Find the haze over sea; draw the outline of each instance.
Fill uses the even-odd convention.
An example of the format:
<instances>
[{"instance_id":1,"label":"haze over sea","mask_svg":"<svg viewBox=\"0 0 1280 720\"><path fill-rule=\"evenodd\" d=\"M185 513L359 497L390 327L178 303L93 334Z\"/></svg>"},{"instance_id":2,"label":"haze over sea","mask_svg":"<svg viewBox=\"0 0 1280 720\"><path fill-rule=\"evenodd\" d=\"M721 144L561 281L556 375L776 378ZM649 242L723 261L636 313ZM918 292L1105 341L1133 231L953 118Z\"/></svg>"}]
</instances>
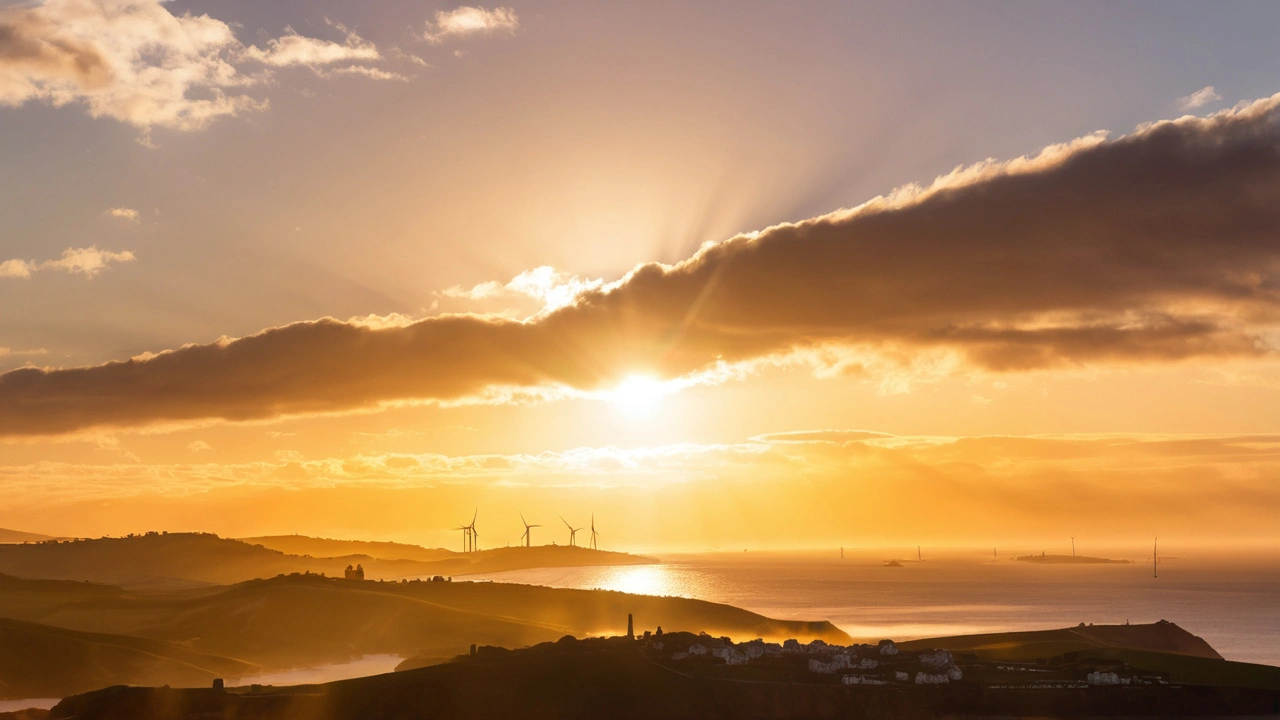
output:
<instances>
[{"instance_id":1,"label":"haze over sea","mask_svg":"<svg viewBox=\"0 0 1280 720\"><path fill-rule=\"evenodd\" d=\"M1043 565L957 553L935 557L926 548L923 562L915 562L913 549L901 568L883 567L885 557L904 558L905 549L892 554L847 551L842 562L837 549L824 553L721 553L660 556L662 565L619 567L544 568L474 576L470 579L689 597L731 604L776 618L813 620L828 619L856 638L906 640L947 635L1058 628L1082 623L1145 623L1166 619L1205 639L1227 659L1280 666L1280 556L1272 551L1258 557L1235 555L1178 557L1162 560L1158 580L1145 558L1114 565ZM649 629L644 617L636 617L637 629Z\"/></svg>"}]
</instances>

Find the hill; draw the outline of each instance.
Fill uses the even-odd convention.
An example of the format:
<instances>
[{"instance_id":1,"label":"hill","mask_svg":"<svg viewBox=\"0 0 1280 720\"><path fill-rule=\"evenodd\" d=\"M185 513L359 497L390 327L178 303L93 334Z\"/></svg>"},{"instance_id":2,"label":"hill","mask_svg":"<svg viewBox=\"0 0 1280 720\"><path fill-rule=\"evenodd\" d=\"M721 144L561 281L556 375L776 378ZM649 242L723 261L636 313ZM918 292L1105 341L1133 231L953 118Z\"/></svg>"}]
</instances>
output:
<instances>
[{"instance_id":1,"label":"hill","mask_svg":"<svg viewBox=\"0 0 1280 720\"><path fill-rule=\"evenodd\" d=\"M112 599L127 595L121 588L105 585L65 580L26 579L0 574L0 616L11 617L22 617L32 613L38 613L47 608L68 603Z\"/></svg>"},{"instance_id":2,"label":"hill","mask_svg":"<svg viewBox=\"0 0 1280 720\"><path fill-rule=\"evenodd\" d=\"M51 536L0 528L0 544L38 542L53 539Z\"/></svg>"},{"instance_id":3,"label":"hill","mask_svg":"<svg viewBox=\"0 0 1280 720\"><path fill-rule=\"evenodd\" d=\"M327 557L360 555L379 560L409 560L428 562L449 559L461 554L440 548L428 548L416 545L392 542L360 541L311 537L302 535L282 535L239 538L241 542L253 545L258 545L292 555L308 555L316 557Z\"/></svg>"},{"instance_id":4,"label":"hill","mask_svg":"<svg viewBox=\"0 0 1280 720\"><path fill-rule=\"evenodd\" d=\"M561 546L506 548L463 554L421 549L424 553L443 552L446 558L428 562L412 559L380 559L363 554L320 557L290 554L258 544L223 538L207 533L149 533L121 538L83 539L0 546L0 573L25 577L91 581L130 588L170 589L227 584L297 572L342 576L347 565L361 565L368 579L393 579L485 573L536 567L643 564L657 562L647 557ZM341 548L343 541L323 541L315 547Z\"/></svg>"},{"instance_id":5,"label":"hill","mask_svg":"<svg viewBox=\"0 0 1280 720\"><path fill-rule=\"evenodd\" d=\"M1011 685L1003 678L990 685L970 678L992 668L969 662L954 682L923 683L898 678L874 684L844 684L840 674L815 673L811 651L764 655L745 663L727 663L709 654L689 658L689 643L709 641L706 637L689 636L631 641L624 638L574 640L569 637L516 652L490 647L447 664L320 685L233 691L112 688L63 700L49 713L53 720L105 718L276 720L303 718L366 720L415 717L441 720L481 718L746 718L764 720L787 718L864 718L871 720L945 718L1213 717L1270 715L1280 703L1280 692L1268 688L1177 685L1158 682L1116 686L1082 683L1078 679L1093 668L1075 667L1062 671L1062 681L1041 686ZM892 667L925 667L924 653L888 661Z\"/></svg>"},{"instance_id":6,"label":"hill","mask_svg":"<svg viewBox=\"0 0 1280 720\"><path fill-rule=\"evenodd\" d=\"M1162 620L1154 624L1138 625L1080 625L1076 627L1053 630L999 633L923 639L899 643L904 649L939 648L959 652L973 653L984 659L1022 661L1056 656L1068 653L1082 653L1104 649L1122 649L1163 653L1221 660L1221 656L1207 642L1172 623Z\"/></svg>"},{"instance_id":7,"label":"hill","mask_svg":"<svg viewBox=\"0 0 1280 720\"><path fill-rule=\"evenodd\" d=\"M189 587L207 584L224 584L290 572L340 572L347 562L336 559L321 560L295 556L204 533L149 533L130 537L50 541L34 544L0 546L0 572L21 577L80 580L132 587Z\"/></svg>"},{"instance_id":8,"label":"hill","mask_svg":"<svg viewBox=\"0 0 1280 720\"><path fill-rule=\"evenodd\" d=\"M633 613L638 628L699 629L737 636L821 638L830 641L847 641L849 637L829 623L776 620L730 606L683 598L640 596L608 591L571 590L498 583L351 581L314 575L290 575L227 586L126 594L97 589L59 601L53 597L44 607L27 598L22 582L32 583L33 593L47 593L40 581L11 582L0 608L25 620L72 629L135 636L181 644L201 652L243 659L273 670L345 661L366 654L453 656L464 652L472 643L520 647L568 635L593 635L624 632L628 613Z\"/></svg>"},{"instance_id":9,"label":"hill","mask_svg":"<svg viewBox=\"0 0 1280 720\"><path fill-rule=\"evenodd\" d=\"M452 558L424 564L430 575L455 576L498 572L541 567L571 567L656 564L658 560L650 557L617 552L595 550L573 546L547 545L543 546L498 548L463 554L455 554Z\"/></svg>"},{"instance_id":10,"label":"hill","mask_svg":"<svg viewBox=\"0 0 1280 720\"><path fill-rule=\"evenodd\" d=\"M256 667L244 662L197 652L165 642L117 635L80 632L0 617L0 699L40 697L59 697L116 684L201 686L210 684L215 677L244 675L256 671Z\"/></svg>"}]
</instances>

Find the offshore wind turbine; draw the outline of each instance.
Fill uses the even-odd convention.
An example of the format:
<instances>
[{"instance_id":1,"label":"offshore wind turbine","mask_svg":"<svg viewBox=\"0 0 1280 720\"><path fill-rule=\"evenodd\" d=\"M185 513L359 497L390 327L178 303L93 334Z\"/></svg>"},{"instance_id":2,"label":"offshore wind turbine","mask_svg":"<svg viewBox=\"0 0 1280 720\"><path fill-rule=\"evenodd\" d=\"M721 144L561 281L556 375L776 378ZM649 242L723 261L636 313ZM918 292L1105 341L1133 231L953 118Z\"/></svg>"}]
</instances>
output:
<instances>
[{"instance_id":1,"label":"offshore wind turbine","mask_svg":"<svg viewBox=\"0 0 1280 720\"><path fill-rule=\"evenodd\" d=\"M525 540L525 547L531 547L531 529L535 527L541 527L541 525L535 524L531 525L524 519L522 513L520 516L525 527L525 531L521 537Z\"/></svg>"}]
</instances>

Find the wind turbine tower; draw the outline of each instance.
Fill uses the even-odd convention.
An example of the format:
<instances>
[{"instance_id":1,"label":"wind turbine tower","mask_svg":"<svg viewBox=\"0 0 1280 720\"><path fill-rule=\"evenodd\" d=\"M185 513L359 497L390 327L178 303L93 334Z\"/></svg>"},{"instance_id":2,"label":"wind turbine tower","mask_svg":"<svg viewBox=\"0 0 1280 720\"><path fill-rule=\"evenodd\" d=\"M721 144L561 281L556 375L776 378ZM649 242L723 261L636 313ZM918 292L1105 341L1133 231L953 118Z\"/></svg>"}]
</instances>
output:
<instances>
[{"instance_id":1,"label":"wind turbine tower","mask_svg":"<svg viewBox=\"0 0 1280 720\"><path fill-rule=\"evenodd\" d=\"M1158 536L1153 541L1153 578L1158 578Z\"/></svg>"},{"instance_id":2,"label":"wind turbine tower","mask_svg":"<svg viewBox=\"0 0 1280 720\"><path fill-rule=\"evenodd\" d=\"M1075 557L1074 536L1071 536L1072 557Z\"/></svg>"},{"instance_id":3,"label":"wind turbine tower","mask_svg":"<svg viewBox=\"0 0 1280 720\"><path fill-rule=\"evenodd\" d=\"M535 527L541 527L541 525L535 524L531 525L524 519L521 513L521 520L525 527L525 531L521 538L525 540L525 547L531 547L531 529Z\"/></svg>"},{"instance_id":4,"label":"wind turbine tower","mask_svg":"<svg viewBox=\"0 0 1280 720\"><path fill-rule=\"evenodd\" d=\"M591 519L591 525L590 546L592 550L598 550L597 540L598 534L594 527L594 514L592 514Z\"/></svg>"},{"instance_id":5,"label":"wind turbine tower","mask_svg":"<svg viewBox=\"0 0 1280 720\"><path fill-rule=\"evenodd\" d=\"M471 535L472 529L470 525L460 525L454 529L463 531L463 548L462 552L465 553L470 551L471 543Z\"/></svg>"},{"instance_id":6,"label":"wind turbine tower","mask_svg":"<svg viewBox=\"0 0 1280 720\"><path fill-rule=\"evenodd\" d=\"M576 547L576 533L584 528L573 528L561 515L560 518L569 531L569 547Z\"/></svg>"}]
</instances>

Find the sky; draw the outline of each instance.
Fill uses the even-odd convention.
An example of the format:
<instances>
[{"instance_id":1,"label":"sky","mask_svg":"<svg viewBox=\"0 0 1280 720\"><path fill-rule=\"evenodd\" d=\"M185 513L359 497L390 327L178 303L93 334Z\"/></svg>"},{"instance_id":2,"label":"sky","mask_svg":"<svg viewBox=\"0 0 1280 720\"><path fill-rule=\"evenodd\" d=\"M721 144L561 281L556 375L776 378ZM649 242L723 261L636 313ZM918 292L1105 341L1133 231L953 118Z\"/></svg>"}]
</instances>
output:
<instances>
[{"instance_id":1,"label":"sky","mask_svg":"<svg viewBox=\"0 0 1280 720\"><path fill-rule=\"evenodd\" d=\"M1280 544L1280 174L1280 56L1272 42L1280 11L1273 3L1029 3L525 2L509 4L50 0L0 5L0 441L0 527L83 537L167 528L239 536L292 533L456 545L454 526L478 511L481 547L519 542L520 514L551 529L596 521L605 547L642 551L938 544L1040 548L1075 537L1118 543Z\"/></svg>"}]
</instances>

